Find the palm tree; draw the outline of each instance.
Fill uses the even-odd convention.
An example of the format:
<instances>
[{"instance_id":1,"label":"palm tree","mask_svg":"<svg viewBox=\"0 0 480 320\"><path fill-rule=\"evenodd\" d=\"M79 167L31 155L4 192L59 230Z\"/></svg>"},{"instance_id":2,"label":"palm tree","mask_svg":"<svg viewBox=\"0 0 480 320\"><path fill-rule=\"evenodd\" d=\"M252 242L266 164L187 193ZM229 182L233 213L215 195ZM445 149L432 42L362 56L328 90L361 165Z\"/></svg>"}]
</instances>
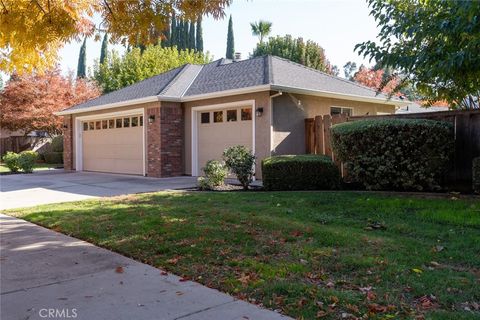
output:
<instances>
[{"instance_id":1,"label":"palm tree","mask_svg":"<svg viewBox=\"0 0 480 320\"><path fill-rule=\"evenodd\" d=\"M264 37L268 35L271 31L272 23L267 21L259 20L261 21L250 23L252 31L253 36L258 36L260 40L260 43L264 43L263 42Z\"/></svg>"}]
</instances>

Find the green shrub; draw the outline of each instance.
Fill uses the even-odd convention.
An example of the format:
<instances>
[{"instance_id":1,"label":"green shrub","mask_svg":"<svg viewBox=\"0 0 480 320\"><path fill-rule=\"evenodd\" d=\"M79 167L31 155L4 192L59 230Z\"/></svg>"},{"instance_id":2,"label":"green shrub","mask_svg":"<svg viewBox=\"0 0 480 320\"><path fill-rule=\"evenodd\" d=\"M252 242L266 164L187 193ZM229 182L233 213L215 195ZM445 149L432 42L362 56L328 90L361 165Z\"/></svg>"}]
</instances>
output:
<instances>
[{"instance_id":1,"label":"green shrub","mask_svg":"<svg viewBox=\"0 0 480 320\"><path fill-rule=\"evenodd\" d=\"M246 147L239 145L227 148L223 153L223 158L227 167L237 178L245 190L247 190L249 185L253 179L255 161L255 157Z\"/></svg>"},{"instance_id":2,"label":"green shrub","mask_svg":"<svg viewBox=\"0 0 480 320\"><path fill-rule=\"evenodd\" d=\"M201 169L205 172L205 177L199 177L198 182L198 187L202 190L211 190L215 188L224 184L224 179L227 177L228 171L224 164L216 160L209 160L204 168Z\"/></svg>"},{"instance_id":3,"label":"green shrub","mask_svg":"<svg viewBox=\"0 0 480 320\"><path fill-rule=\"evenodd\" d=\"M25 173L29 173L33 172L33 170L35 163L38 158L38 153L34 151L24 151L19 154L18 162L19 166Z\"/></svg>"},{"instance_id":4,"label":"green shrub","mask_svg":"<svg viewBox=\"0 0 480 320\"><path fill-rule=\"evenodd\" d=\"M327 190L340 188L340 176L338 168L329 157L317 155L283 155L281 156L275 156L267 158L262 161L262 173L263 185L266 190Z\"/></svg>"},{"instance_id":5,"label":"green shrub","mask_svg":"<svg viewBox=\"0 0 480 320\"><path fill-rule=\"evenodd\" d=\"M57 136L56 136L52 139L51 146L51 151L54 152L63 152L63 136L61 135Z\"/></svg>"},{"instance_id":6,"label":"green shrub","mask_svg":"<svg viewBox=\"0 0 480 320\"><path fill-rule=\"evenodd\" d=\"M19 154L12 152L9 151L4 155L2 159L5 164L9 169L12 172L18 172L18 171L20 168L18 161L19 157Z\"/></svg>"},{"instance_id":7,"label":"green shrub","mask_svg":"<svg viewBox=\"0 0 480 320\"><path fill-rule=\"evenodd\" d=\"M453 126L449 123L430 120L410 119L369 119L334 125L331 130L332 144L335 154L345 165L350 181L364 185L368 190L436 190L440 189L442 175L448 170L454 147L453 132Z\"/></svg>"},{"instance_id":8,"label":"green shrub","mask_svg":"<svg viewBox=\"0 0 480 320\"><path fill-rule=\"evenodd\" d=\"M480 194L480 157L478 157L473 159L472 177L473 185L473 191Z\"/></svg>"},{"instance_id":9,"label":"green shrub","mask_svg":"<svg viewBox=\"0 0 480 320\"><path fill-rule=\"evenodd\" d=\"M51 164L59 164L63 163L63 152L48 152L43 154L44 158L46 163Z\"/></svg>"}]
</instances>

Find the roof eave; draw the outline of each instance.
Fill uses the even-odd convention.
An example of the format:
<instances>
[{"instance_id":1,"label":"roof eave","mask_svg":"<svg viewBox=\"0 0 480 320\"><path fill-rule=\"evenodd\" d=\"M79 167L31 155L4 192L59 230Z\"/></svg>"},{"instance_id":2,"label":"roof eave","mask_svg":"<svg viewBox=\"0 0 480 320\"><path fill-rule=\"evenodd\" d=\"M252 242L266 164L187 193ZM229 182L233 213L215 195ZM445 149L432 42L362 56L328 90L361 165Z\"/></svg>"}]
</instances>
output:
<instances>
[{"instance_id":1,"label":"roof eave","mask_svg":"<svg viewBox=\"0 0 480 320\"><path fill-rule=\"evenodd\" d=\"M405 106L411 103L411 101L405 100L400 101L400 100L387 99L380 97L368 97L359 95L347 94L326 91L316 90L305 88L277 85L272 85L271 88L272 90L276 90L299 94L303 94L323 97L332 98L355 101L384 104L396 106Z\"/></svg>"},{"instance_id":2,"label":"roof eave","mask_svg":"<svg viewBox=\"0 0 480 320\"><path fill-rule=\"evenodd\" d=\"M181 102L187 102L191 101L209 99L242 94L258 92L267 91L271 90L271 84L266 84L264 85L260 85L247 87L243 88L228 90L202 94L188 96L184 96L181 98Z\"/></svg>"}]
</instances>

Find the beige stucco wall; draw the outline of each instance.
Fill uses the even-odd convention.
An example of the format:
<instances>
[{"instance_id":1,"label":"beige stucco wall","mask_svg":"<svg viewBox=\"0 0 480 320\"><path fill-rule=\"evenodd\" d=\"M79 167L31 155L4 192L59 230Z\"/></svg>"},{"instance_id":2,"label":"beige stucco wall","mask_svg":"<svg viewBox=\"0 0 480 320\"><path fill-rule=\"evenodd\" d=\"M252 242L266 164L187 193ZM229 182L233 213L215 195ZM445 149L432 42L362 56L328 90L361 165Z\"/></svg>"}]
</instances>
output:
<instances>
[{"instance_id":1,"label":"beige stucco wall","mask_svg":"<svg viewBox=\"0 0 480 320\"><path fill-rule=\"evenodd\" d=\"M257 178L261 179L261 170L260 166L261 160L270 155L270 143L271 117L270 92L266 91L262 92L254 93L217 98L184 103L185 125L185 155L184 159L185 163L186 174L190 175L192 172L192 153L191 112L193 107L207 106L247 100L255 100L255 108L263 107L263 114L260 118L255 116L255 110L253 110L253 115L255 118L255 154L257 158L256 170L257 174Z\"/></svg>"},{"instance_id":2,"label":"beige stucco wall","mask_svg":"<svg viewBox=\"0 0 480 320\"><path fill-rule=\"evenodd\" d=\"M141 104L122 107L103 110L86 112L82 113L73 114L73 135L75 135L76 118L79 117L94 115L98 115L100 117L105 114L116 112L126 111L134 109L138 109L140 108L145 109L155 107L160 107L160 102L152 102L150 103ZM76 167L75 158L76 160L76 136L73 139L73 169L77 168ZM144 127L146 124L149 119L144 119ZM145 136L146 143L148 143L147 137ZM145 112L146 114L146 109Z\"/></svg>"},{"instance_id":3,"label":"beige stucco wall","mask_svg":"<svg viewBox=\"0 0 480 320\"><path fill-rule=\"evenodd\" d=\"M353 116L368 114L375 115L379 113L395 113L395 106L391 105L354 101L313 96L302 95L283 93L283 95L273 99L273 116L272 123L273 127L272 138L272 154L300 154L305 153L305 144L304 119L308 118L312 118L318 115L323 115L330 114L330 107L344 107L353 108ZM300 100L300 105L297 104Z\"/></svg>"}]
</instances>

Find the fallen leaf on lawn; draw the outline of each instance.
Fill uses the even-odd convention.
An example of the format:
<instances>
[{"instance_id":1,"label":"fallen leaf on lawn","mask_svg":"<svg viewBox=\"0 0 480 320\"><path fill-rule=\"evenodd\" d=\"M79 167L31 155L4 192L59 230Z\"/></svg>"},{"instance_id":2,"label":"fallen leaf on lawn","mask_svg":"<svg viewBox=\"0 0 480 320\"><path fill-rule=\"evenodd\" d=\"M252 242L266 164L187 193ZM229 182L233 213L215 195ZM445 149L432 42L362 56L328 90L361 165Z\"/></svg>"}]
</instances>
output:
<instances>
[{"instance_id":1,"label":"fallen leaf on lawn","mask_svg":"<svg viewBox=\"0 0 480 320\"><path fill-rule=\"evenodd\" d=\"M333 282L329 281L326 285L327 288L333 288L335 285Z\"/></svg>"},{"instance_id":2,"label":"fallen leaf on lawn","mask_svg":"<svg viewBox=\"0 0 480 320\"><path fill-rule=\"evenodd\" d=\"M167 260L166 262L171 264L175 264L174 265L178 263L179 259L177 256L176 258L172 258Z\"/></svg>"},{"instance_id":3,"label":"fallen leaf on lawn","mask_svg":"<svg viewBox=\"0 0 480 320\"><path fill-rule=\"evenodd\" d=\"M169 274L165 271L161 271L161 273L160 274L164 276L167 276Z\"/></svg>"},{"instance_id":4,"label":"fallen leaf on lawn","mask_svg":"<svg viewBox=\"0 0 480 320\"><path fill-rule=\"evenodd\" d=\"M356 313L360 312L359 311L359 307L355 305L349 304L346 305L347 309L348 309L353 312Z\"/></svg>"},{"instance_id":5,"label":"fallen leaf on lawn","mask_svg":"<svg viewBox=\"0 0 480 320\"><path fill-rule=\"evenodd\" d=\"M306 305L306 304L308 300L306 298L302 297L297 303L297 306L302 307L305 305Z\"/></svg>"},{"instance_id":6,"label":"fallen leaf on lawn","mask_svg":"<svg viewBox=\"0 0 480 320\"><path fill-rule=\"evenodd\" d=\"M370 304L369 303L368 308L371 313L382 313L387 311L387 307L374 303L375 304Z\"/></svg>"},{"instance_id":7,"label":"fallen leaf on lawn","mask_svg":"<svg viewBox=\"0 0 480 320\"><path fill-rule=\"evenodd\" d=\"M376 299L377 298L376 294L372 291L368 291L366 295L368 300L370 300L371 301Z\"/></svg>"},{"instance_id":8,"label":"fallen leaf on lawn","mask_svg":"<svg viewBox=\"0 0 480 320\"><path fill-rule=\"evenodd\" d=\"M118 273L123 273L124 271L123 267L119 266L117 268L116 266L115 272Z\"/></svg>"},{"instance_id":9,"label":"fallen leaf on lawn","mask_svg":"<svg viewBox=\"0 0 480 320\"><path fill-rule=\"evenodd\" d=\"M187 277L183 277L178 280L181 282L185 282L191 280Z\"/></svg>"},{"instance_id":10,"label":"fallen leaf on lawn","mask_svg":"<svg viewBox=\"0 0 480 320\"><path fill-rule=\"evenodd\" d=\"M291 235L295 237L299 237L303 234L302 232L298 230L295 230L291 232Z\"/></svg>"},{"instance_id":11,"label":"fallen leaf on lawn","mask_svg":"<svg viewBox=\"0 0 480 320\"><path fill-rule=\"evenodd\" d=\"M317 312L316 316L317 318L321 318L326 316L329 314L325 311L321 310Z\"/></svg>"},{"instance_id":12,"label":"fallen leaf on lawn","mask_svg":"<svg viewBox=\"0 0 480 320\"><path fill-rule=\"evenodd\" d=\"M437 298L433 295L424 295L416 300L416 301L421 308L425 310L428 310L436 307L435 301L436 299Z\"/></svg>"},{"instance_id":13,"label":"fallen leaf on lawn","mask_svg":"<svg viewBox=\"0 0 480 320\"><path fill-rule=\"evenodd\" d=\"M444 250L445 248L444 246L436 245L438 246L434 246L432 250L435 252L440 252Z\"/></svg>"},{"instance_id":14,"label":"fallen leaf on lawn","mask_svg":"<svg viewBox=\"0 0 480 320\"><path fill-rule=\"evenodd\" d=\"M248 285L249 281L251 280L250 275L242 274L243 275L239 278L237 280L241 282L244 286Z\"/></svg>"},{"instance_id":15,"label":"fallen leaf on lawn","mask_svg":"<svg viewBox=\"0 0 480 320\"><path fill-rule=\"evenodd\" d=\"M330 296L330 301L334 303L338 303L339 302L339 298L336 296Z\"/></svg>"},{"instance_id":16,"label":"fallen leaf on lawn","mask_svg":"<svg viewBox=\"0 0 480 320\"><path fill-rule=\"evenodd\" d=\"M413 268L412 271L418 274L420 274L424 272L422 270L417 268Z\"/></svg>"}]
</instances>

